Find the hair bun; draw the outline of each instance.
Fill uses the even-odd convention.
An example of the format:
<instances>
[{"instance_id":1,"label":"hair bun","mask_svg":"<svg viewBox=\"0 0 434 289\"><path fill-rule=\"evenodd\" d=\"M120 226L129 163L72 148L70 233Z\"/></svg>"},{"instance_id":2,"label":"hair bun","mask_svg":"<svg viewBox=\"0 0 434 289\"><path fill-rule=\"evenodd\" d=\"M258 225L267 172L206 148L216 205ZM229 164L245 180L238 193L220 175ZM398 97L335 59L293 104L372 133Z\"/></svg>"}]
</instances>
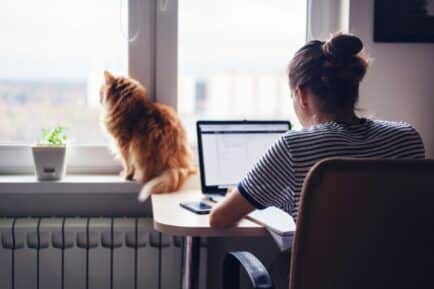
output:
<instances>
[{"instance_id":1,"label":"hair bun","mask_svg":"<svg viewBox=\"0 0 434 289\"><path fill-rule=\"evenodd\" d=\"M363 48L363 44L361 40L357 37L353 35L349 34L340 33L336 33L331 36L322 46L322 51L326 57L330 57L336 59L346 59L353 56L357 55Z\"/></svg>"}]
</instances>

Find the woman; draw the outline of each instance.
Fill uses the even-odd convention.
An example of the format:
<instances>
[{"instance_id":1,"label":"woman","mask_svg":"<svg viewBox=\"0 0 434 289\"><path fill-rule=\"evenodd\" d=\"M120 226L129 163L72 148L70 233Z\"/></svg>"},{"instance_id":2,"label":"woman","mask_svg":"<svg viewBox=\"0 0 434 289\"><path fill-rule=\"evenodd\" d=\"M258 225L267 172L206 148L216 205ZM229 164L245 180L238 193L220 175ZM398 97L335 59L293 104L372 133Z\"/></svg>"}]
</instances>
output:
<instances>
[{"instance_id":1,"label":"woman","mask_svg":"<svg viewBox=\"0 0 434 289\"><path fill-rule=\"evenodd\" d=\"M210 217L210 225L217 228L224 228L235 224L248 213L255 209L260 209L270 206L276 206L291 214L296 221L299 205L301 188L306 174L314 164L324 158L341 156L367 158L418 159L424 159L424 147L418 132L407 123L373 120L357 117L355 109L359 94L359 84L365 75L368 65L367 58L361 53L363 45L360 39L355 36L347 34L335 34L327 41L310 41L297 52L289 65L289 82L296 114L303 127L301 131L289 131L273 144L250 172L241 180L236 189L229 193L226 199L212 210Z\"/></svg>"}]
</instances>

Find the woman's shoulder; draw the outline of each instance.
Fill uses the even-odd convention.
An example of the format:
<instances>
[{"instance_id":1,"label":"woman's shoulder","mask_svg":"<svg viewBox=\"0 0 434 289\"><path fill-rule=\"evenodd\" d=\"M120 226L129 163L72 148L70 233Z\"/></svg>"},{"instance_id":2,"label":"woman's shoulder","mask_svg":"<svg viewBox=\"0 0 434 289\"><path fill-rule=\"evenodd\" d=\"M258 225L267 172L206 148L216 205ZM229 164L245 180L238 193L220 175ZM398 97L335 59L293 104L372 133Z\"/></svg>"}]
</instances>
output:
<instances>
[{"instance_id":1,"label":"woman's shoulder","mask_svg":"<svg viewBox=\"0 0 434 289\"><path fill-rule=\"evenodd\" d=\"M328 133L335 131L335 128L332 122L326 122L328 123L323 123L315 125L305 128L289 130L289 131L285 133L284 138L290 140L295 140L304 138L317 135L325 135Z\"/></svg>"},{"instance_id":2,"label":"woman's shoulder","mask_svg":"<svg viewBox=\"0 0 434 289\"><path fill-rule=\"evenodd\" d=\"M404 121L399 121L379 120L370 120L372 128L382 129L390 131L391 130L399 131L405 134L405 133L414 134L419 134L417 130L410 124Z\"/></svg>"},{"instance_id":3,"label":"woman's shoulder","mask_svg":"<svg viewBox=\"0 0 434 289\"><path fill-rule=\"evenodd\" d=\"M367 121L368 121L375 125L382 126L390 127L403 128L413 128L410 124L404 121L392 121L388 120L372 119L367 119Z\"/></svg>"},{"instance_id":4,"label":"woman's shoulder","mask_svg":"<svg viewBox=\"0 0 434 289\"><path fill-rule=\"evenodd\" d=\"M394 121L370 119L363 118L361 124L353 125L348 125L335 122L329 122L315 125L310 127L297 130L289 130L284 136L285 141L289 143L300 142L307 142L310 140L325 140L329 138L335 139L340 137L347 138L358 137L358 135L375 135L382 134L382 132L386 133L394 131L398 133L413 135L419 135L416 129L408 123L403 121Z\"/></svg>"},{"instance_id":5,"label":"woman's shoulder","mask_svg":"<svg viewBox=\"0 0 434 289\"><path fill-rule=\"evenodd\" d=\"M281 141L285 143L288 148L294 148L298 144L302 144L304 146L312 142L319 141L326 139L330 136L335 134L334 128L327 124L321 124L310 127L299 129L289 130L282 136Z\"/></svg>"}]
</instances>

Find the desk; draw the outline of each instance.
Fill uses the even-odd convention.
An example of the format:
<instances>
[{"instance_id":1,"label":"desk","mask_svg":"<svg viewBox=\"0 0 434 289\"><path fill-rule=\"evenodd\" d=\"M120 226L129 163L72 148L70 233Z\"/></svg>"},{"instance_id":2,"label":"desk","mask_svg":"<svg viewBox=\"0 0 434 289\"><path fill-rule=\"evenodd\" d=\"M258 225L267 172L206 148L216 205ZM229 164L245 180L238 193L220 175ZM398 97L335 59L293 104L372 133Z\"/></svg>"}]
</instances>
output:
<instances>
[{"instance_id":1,"label":"desk","mask_svg":"<svg viewBox=\"0 0 434 289\"><path fill-rule=\"evenodd\" d=\"M152 202L154 225L154 229L162 233L179 236L185 236L184 249L184 268L182 289L198 289L199 264L200 256L200 237L249 236L260 236L268 234L265 228L249 220L242 220L237 226L222 230L211 228L209 225L209 215L198 215L179 206L180 201L198 201L202 196L201 192L196 189L191 191L183 191L170 194L152 195Z\"/></svg>"}]
</instances>

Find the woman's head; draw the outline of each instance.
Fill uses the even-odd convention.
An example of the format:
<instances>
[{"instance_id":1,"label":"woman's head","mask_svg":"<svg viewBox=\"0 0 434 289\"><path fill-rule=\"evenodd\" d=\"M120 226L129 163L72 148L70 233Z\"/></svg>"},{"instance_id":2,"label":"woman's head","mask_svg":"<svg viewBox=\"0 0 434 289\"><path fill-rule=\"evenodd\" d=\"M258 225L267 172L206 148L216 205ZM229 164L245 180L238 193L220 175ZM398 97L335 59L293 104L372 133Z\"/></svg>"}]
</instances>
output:
<instances>
[{"instance_id":1,"label":"woman's head","mask_svg":"<svg viewBox=\"0 0 434 289\"><path fill-rule=\"evenodd\" d=\"M359 38L353 35L347 34L337 33L325 42L321 41L310 41L299 50L289 64L289 82L291 91L295 93L297 98L302 94L311 96L315 105L313 110L317 110L317 112L335 115L344 112L353 111L359 95L359 84L366 72L368 65L368 61L366 57L360 53L363 48L363 44ZM300 120L303 118L303 109L295 102L295 108Z\"/></svg>"}]
</instances>

